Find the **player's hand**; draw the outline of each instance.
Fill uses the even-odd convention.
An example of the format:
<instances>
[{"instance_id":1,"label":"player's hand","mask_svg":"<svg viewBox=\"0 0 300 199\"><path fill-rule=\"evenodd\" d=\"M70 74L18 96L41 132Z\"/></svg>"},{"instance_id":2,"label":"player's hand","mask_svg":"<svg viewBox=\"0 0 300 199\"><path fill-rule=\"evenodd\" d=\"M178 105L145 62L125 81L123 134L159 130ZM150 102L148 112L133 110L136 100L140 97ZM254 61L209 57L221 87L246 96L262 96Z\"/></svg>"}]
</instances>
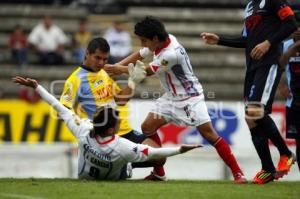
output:
<instances>
[{"instance_id":1,"label":"player's hand","mask_svg":"<svg viewBox=\"0 0 300 199\"><path fill-rule=\"evenodd\" d=\"M146 77L147 73L145 69L145 67L144 63L138 60L135 65L132 63L131 62L128 66L129 79L128 77L128 85L131 89L135 89L135 85L139 83Z\"/></svg>"},{"instance_id":2,"label":"player's hand","mask_svg":"<svg viewBox=\"0 0 300 199\"><path fill-rule=\"evenodd\" d=\"M110 64L105 64L104 66L104 70L109 74L116 75L120 75L124 73L127 73L127 68L128 67L117 64L112 65Z\"/></svg>"},{"instance_id":3,"label":"player's hand","mask_svg":"<svg viewBox=\"0 0 300 199\"><path fill-rule=\"evenodd\" d=\"M181 145L180 149L180 153L184 153L189 151L193 149L203 147L203 145Z\"/></svg>"},{"instance_id":4,"label":"player's hand","mask_svg":"<svg viewBox=\"0 0 300 199\"><path fill-rule=\"evenodd\" d=\"M285 86L281 86L280 85L279 90L280 95L286 99L288 99L292 97L291 93L288 87L289 86L283 85Z\"/></svg>"},{"instance_id":5,"label":"player's hand","mask_svg":"<svg viewBox=\"0 0 300 199\"><path fill-rule=\"evenodd\" d=\"M15 77L14 78L13 76L12 81L17 84L22 85L33 88L35 89L36 87L37 89L38 83L35 79L28 78L25 78L18 76Z\"/></svg>"},{"instance_id":6,"label":"player's hand","mask_svg":"<svg viewBox=\"0 0 300 199\"><path fill-rule=\"evenodd\" d=\"M265 40L265 41L257 45L252 49L251 54L250 54L253 59L258 60L262 58L269 50L271 45L269 41L267 40Z\"/></svg>"},{"instance_id":7,"label":"player's hand","mask_svg":"<svg viewBox=\"0 0 300 199\"><path fill-rule=\"evenodd\" d=\"M218 44L219 40L219 36L213 33L210 33L204 32L200 34L201 38L203 39L206 44L214 45Z\"/></svg>"}]
</instances>

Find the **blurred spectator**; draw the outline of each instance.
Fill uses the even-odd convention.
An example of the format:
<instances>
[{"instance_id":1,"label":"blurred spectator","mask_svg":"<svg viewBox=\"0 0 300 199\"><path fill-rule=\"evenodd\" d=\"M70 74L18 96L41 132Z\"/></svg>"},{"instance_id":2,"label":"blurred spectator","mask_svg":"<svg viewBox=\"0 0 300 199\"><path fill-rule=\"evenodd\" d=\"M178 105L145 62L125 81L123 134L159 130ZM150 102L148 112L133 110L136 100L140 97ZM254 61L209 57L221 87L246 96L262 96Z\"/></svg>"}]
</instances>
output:
<instances>
[{"instance_id":1,"label":"blurred spectator","mask_svg":"<svg viewBox=\"0 0 300 199\"><path fill-rule=\"evenodd\" d=\"M130 34L125 30L125 26L124 22L120 21L116 21L113 26L113 27L110 28L105 32L104 37L108 42L110 46L110 56L108 62L111 64L113 64L120 61L124 58L131 54L132 50L131 39Z\"/></svg>"},{"instance_id":2,"label":"blurred spectator","mask_svg":"<svg viewBox=\"0 0 300 199\"><path fill-rule=\"evenodd\" d=\"M73 37L73 45L75 49L74 54L75 57L78 62L81 63L84 61L85 53L86 48L88 44L92 37L92 33L87 30L87 21L84 19L82 19L79 23L78 29L75 33Z\"/></svg>"},{"instance_id":3,"label":"blurred spectator","mask_svg":"<svg viewBox=\"0 0 300 199\"><path fill-rule=\"evenodd\" d=\"M27 40L26 36L23 31L23 27L20 25L16 25L13 32L10 36L8 42L8 46L11 50L11 58L13 62L13 63L23 66L27 63Z\"/></svg>"},{"instance_id":4,"label":"blurred spectator","mask_svg":"<svg viewBox=\"0 0 300 199\"><path fill-rule=\"evenodd\" d=\"M42 23L39 24L33 29L28 38L30 45L31 43L37 52L38 57L39 55L39 63L45 65L55 65L64 64L64 46L67 44L68 40L66 36L63 31L63 30L54 24L53 23L52 18L49 16L45 16L43 19Z\"/></svg>"}]
</instances>

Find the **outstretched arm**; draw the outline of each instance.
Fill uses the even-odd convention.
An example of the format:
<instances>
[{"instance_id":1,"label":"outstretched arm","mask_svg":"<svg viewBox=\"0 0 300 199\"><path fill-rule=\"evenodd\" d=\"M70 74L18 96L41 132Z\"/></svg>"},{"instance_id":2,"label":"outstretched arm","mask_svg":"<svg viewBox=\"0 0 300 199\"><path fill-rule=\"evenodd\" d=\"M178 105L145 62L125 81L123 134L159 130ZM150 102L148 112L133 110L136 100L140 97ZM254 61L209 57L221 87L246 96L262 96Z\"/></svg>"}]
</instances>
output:
<instances>
[{"instance_id":1,"label":"outstretched arm","mask_svg":"<svg viewBox=\"0 0 300 199\"><path fill-rule=\"evenodd\" d=\"M280 95L286 99L291 98L292 96L290 91L288 85L286 78L283 77L285 76L282 76L278 86L278 88Z\"/></svg>"},{"instance_id":2,"label":"outstretched arm","mask_svg":"<svg viewBox=\"0 0 300 199\"><path fill-rule=\"evenodd\" d=\"M240 48L245 48L246 46L246 37L241 36L237 37L230 37L220 36L216 34L212 33L203 32L200 36L204 41L206 44L213 45L220 45L229 47Z\"/></svg>"},{"instance_id":3,"label":"outstretched arm","mask_svg":"<svg viewBox=\"0 0 300 199\"><path fill-rule=\"evenodd\" d=\"M50 105L56 110L58 111L58 112L61 116L65 115L72 114L72 112L64 106L53 96L46 90L40 85L38 83L35 79L28 78L24 78L19 76L15 76L17 77L12 78L13 82L18 84L33 88L34 89L37 91L44 101L45 101Z\"/></svg>"},{"instance_id":4,"label":"outstretched arm","mask_svg":"<svg viewBox=\"0 0 300 199\"><path fill-rule=\"evenodd\" d=\"M128 67L127 67L130 63L134 63L138 60L142 60L143 58L141 57L139 52L138 51L134 53L125 58L119 62L114 64L106 64L104 67L104 69L107 73L115 75L128 74Z\"/></svg>"},{"instance_id":5,"label":"outstretched arm","mask_svg":"<svg viewBox=\"0 0 300 199\"><path fill-rule=\"evenodd\" d=\"M180 154L185 153L193 149L202 147L202 145L181 145L180 147L166 148L155 148L147 146L149 149L148 159L158 159L172 156Z\"/></svg>"},{"instance_id":6,"label":"outstretched arm","mask_svg":"<svg viewBox=\"0 0 300 199\"><path fill-rule=\"evenodd\" d=\"M120 140L119 144L122 149L123 152L127 161L130 162L142 162L155 159L159 159L181 154L196 148L202 147L202 145L182 145L179 147L174 147L164 148L166 147L160 148L154 148L150 146L142 144L137 144L123 138L120 138Z\"/></svg>"},{"instance_id":7,"label":"outstretched arm","mask_svg":"<svg viewBox=\"0 0 300 199\"><path fill-rule=\"evenodd\" d=\"M60 116L65 122L70 130L73 134L77 138L88 133L93 128L92 124L80 119L77 115L63 105L52 95L43 87L35 80L30 78L25 78L17 76L11 79L15 83L29 87L30 87L36 90L42 98L45 101L57 111Z\"/></svg>"}]
</instances>

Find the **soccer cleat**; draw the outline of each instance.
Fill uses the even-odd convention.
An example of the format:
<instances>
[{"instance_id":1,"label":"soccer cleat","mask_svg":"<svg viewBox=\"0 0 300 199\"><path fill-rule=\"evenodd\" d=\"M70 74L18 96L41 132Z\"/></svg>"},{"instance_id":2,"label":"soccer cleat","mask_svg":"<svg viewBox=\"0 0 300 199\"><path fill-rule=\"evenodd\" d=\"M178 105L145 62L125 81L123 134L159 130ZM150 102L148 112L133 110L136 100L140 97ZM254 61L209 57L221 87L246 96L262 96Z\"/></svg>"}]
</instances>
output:
<instances>
[{"instance_id":1,"label":"soccer cleat","mask_svg":"<svg viewBox=\"0 0 300 199\"><path fill-rule=\"evenodd\" d=\"M253 180L253 183L256 184L265 184L274 180L275 178L275 173L269 172L262 170L261 171L257 173Z\"/></svg>"},{"instance_id":2,"label":"soccer cleat","mask_svg":"<svg viewBox=\"0 0 300 199\"><path fill-rule=\"evenodd\" d=\"M247 179L245 177L243 173L239 172L239 173L234 174L234 183L239 184L246 184L247 183Z\"/></svg>"},{"instance_id":3,"label":"soccer cleat","mask_svg":"<svg viewBox=\"0 0 300 199\"><path fill-rule=\"evenodd\" d=\"M280 156L280 160L279 160L277 168L276 179L278 179L284 176L285 175L287 175L290 170L291 166L295 163L296 159L295 155L292 153L289 157L285 155Z\"/></svg>"},{"instance_id":4,"label":"soccer cleat","mask_svg":"<svg viewBox=\"0 0 300 199\"><path fill-rule=\"evenodd\" d=\"M167 179L165 175L164 176L160 176L154 173L155 172L150 172L152 173L143 179L149 181L167 181Z\"/></svg>"}]
</instances>

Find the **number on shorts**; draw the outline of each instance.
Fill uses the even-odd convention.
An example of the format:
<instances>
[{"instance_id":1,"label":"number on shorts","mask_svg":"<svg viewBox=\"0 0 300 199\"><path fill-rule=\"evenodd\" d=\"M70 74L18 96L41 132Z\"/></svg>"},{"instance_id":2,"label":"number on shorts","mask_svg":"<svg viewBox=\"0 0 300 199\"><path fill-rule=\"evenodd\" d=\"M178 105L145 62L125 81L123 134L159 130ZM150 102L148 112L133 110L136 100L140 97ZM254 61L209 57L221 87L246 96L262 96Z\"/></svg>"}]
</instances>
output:
<instances>
[{"instance_id":1,"label":"number on shorts","mask_svg":"<svg viewBox=\"0 0 300 199\"><path fill-rule=\"evenodd\" d=\"M90 168L89 175L94 178L98 178L100 173L100 170L98 168L91 166Z\"/></svg>"}]
</instances>

